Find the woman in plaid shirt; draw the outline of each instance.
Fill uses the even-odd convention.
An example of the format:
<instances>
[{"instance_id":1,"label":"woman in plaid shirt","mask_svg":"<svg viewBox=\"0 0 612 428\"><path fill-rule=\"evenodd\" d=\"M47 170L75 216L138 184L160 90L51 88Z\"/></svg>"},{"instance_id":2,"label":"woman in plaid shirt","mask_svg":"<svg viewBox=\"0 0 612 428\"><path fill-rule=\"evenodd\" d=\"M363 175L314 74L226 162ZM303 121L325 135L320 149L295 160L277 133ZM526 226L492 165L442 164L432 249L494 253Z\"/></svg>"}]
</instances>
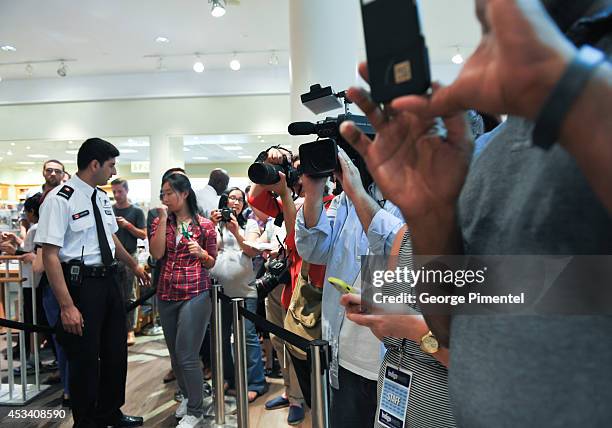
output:
<instances>
[{"instance_id":1,"label":"woman in plaid shirt","mask_svg":"<svg viewBox=\"0 0 612 428\"><path fill-rule=\"evenodd\" d=\"M150 243L150 254L162 264L157 292L159 303L160 318L171 359L172 367L184 398L176 412L176 416L181 419L176 428L191 428L202 424L203 381L199 358L199 352L211 314L211 302L208 295L210 287L210 279L208 270L214 266L217 252L216 245L216 232L212 222L198 214L196 196L186 175L182 173L174 173L162 179L162 202L164 206L159 209L159 217L153 222Z\"/></svg>"}]
</instances>

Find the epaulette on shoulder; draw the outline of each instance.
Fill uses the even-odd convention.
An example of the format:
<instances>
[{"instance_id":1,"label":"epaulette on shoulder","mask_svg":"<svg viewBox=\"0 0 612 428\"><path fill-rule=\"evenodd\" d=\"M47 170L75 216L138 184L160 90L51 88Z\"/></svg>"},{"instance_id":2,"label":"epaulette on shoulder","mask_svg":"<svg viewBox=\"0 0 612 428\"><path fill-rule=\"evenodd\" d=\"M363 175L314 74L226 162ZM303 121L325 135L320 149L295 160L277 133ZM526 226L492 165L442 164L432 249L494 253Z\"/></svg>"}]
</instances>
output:
<instances>
[{"instance_id":1,"label":"epaulette on shoulder","mask_svg":"<svg viewBox=\"0 0 612 428\"><path fill-rule=\"evenodd\" d=\"M69 200L72 196L74 192L74 188L71 187L67 185L63 185L61 189L58 191L57 195L66 199L67 200Z\"/></svg>"},{"instance_id":2,"label":"epaulette on shoulder","mask_svg":"<svg viewBox=\"0 0 612 428\"><path fill-rule=\"evenodd\" d=\"M100 187L96 187L97 190L103 192L105 194L107 194L107 192L101 188Z\"/></svg>"}]
</instances>

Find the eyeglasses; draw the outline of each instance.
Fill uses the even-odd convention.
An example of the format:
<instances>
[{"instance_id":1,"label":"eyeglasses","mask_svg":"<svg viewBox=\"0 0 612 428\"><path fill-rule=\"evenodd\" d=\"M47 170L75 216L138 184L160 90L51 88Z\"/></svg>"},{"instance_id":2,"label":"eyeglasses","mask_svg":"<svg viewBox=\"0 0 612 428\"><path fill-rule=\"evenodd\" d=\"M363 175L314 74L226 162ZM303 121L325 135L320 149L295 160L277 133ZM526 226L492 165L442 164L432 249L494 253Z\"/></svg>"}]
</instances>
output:
<instances>
[{"instance_id":1,"label":"eyeglasses","mask_svg":"<svg viewBox=\"0 0 612 428\"><path fill-rule=\"evenodd\" d=\"M58 175L63 175L64 173L64 171L59 169L47 168L46 170L45 168L45 173L50 175L50 174L54 173Z\"/></svg>"},{"instance_id":2,"label":"eyeglasses","mask_svg":"<svg viewBox=\"0 0 612 428\"><path fill-rule=\"evenodd\" d=\"M229 197L228 195L228 200L234 201L237 202L244 203L244 199L240 197L235 197L237 196L230 195Z\"/></svg>"}]
</instances>

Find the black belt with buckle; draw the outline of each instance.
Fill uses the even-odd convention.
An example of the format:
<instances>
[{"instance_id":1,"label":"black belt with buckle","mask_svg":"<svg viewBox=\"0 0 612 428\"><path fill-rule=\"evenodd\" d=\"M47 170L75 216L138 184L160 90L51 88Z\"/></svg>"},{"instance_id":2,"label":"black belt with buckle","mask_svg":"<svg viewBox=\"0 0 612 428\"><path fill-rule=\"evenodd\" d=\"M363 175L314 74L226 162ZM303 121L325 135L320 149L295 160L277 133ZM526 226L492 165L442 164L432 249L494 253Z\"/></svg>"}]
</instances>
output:
<instances>
[{"instance_id":1,"label":"black belt with buckle","mask_svg":"<svg viewBox=\"0 0 612 428\"><path fill-rule=\"evenodd\" d=\"M70 274L68 275L79 275L83 278L89 277L90 278L102 278L109 277L113 275L117 272L118 266L117 262L113 262L112 264L107 266L103 265L94 265L92 266L82 265L78 262L72 261L67 263L62 263L62 268Z\"/></svg>"}]
</instances>

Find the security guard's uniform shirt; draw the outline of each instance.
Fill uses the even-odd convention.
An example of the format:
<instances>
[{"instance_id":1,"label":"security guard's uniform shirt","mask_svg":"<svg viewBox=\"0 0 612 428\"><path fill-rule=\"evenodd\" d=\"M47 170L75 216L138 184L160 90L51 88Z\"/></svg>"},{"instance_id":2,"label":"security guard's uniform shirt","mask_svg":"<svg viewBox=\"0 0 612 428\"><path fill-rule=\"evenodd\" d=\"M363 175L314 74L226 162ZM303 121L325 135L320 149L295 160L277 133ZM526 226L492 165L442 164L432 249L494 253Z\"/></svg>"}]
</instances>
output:
<instances>
[{"instance_id":1,"label":"security guard's uniform shirt","mask_svg":"<svg viewBox=\"0 0 612 428\"><path fill-rule=\"evenodd\" d=\"M84 265L101 265L102 261L91 198L94 191L98 194L96 199L111 252L114 257L115 247L112 235L119 229L111 205L111 201L105 192L90 186L82 180L75 174L70 180L50 191L46 197L40 209L38 228L35 241L40 244L50 244L60 247L59 256L61 262L67 262L74 259L80 260L82 253Z\"/></svg>"}]
</instances>

